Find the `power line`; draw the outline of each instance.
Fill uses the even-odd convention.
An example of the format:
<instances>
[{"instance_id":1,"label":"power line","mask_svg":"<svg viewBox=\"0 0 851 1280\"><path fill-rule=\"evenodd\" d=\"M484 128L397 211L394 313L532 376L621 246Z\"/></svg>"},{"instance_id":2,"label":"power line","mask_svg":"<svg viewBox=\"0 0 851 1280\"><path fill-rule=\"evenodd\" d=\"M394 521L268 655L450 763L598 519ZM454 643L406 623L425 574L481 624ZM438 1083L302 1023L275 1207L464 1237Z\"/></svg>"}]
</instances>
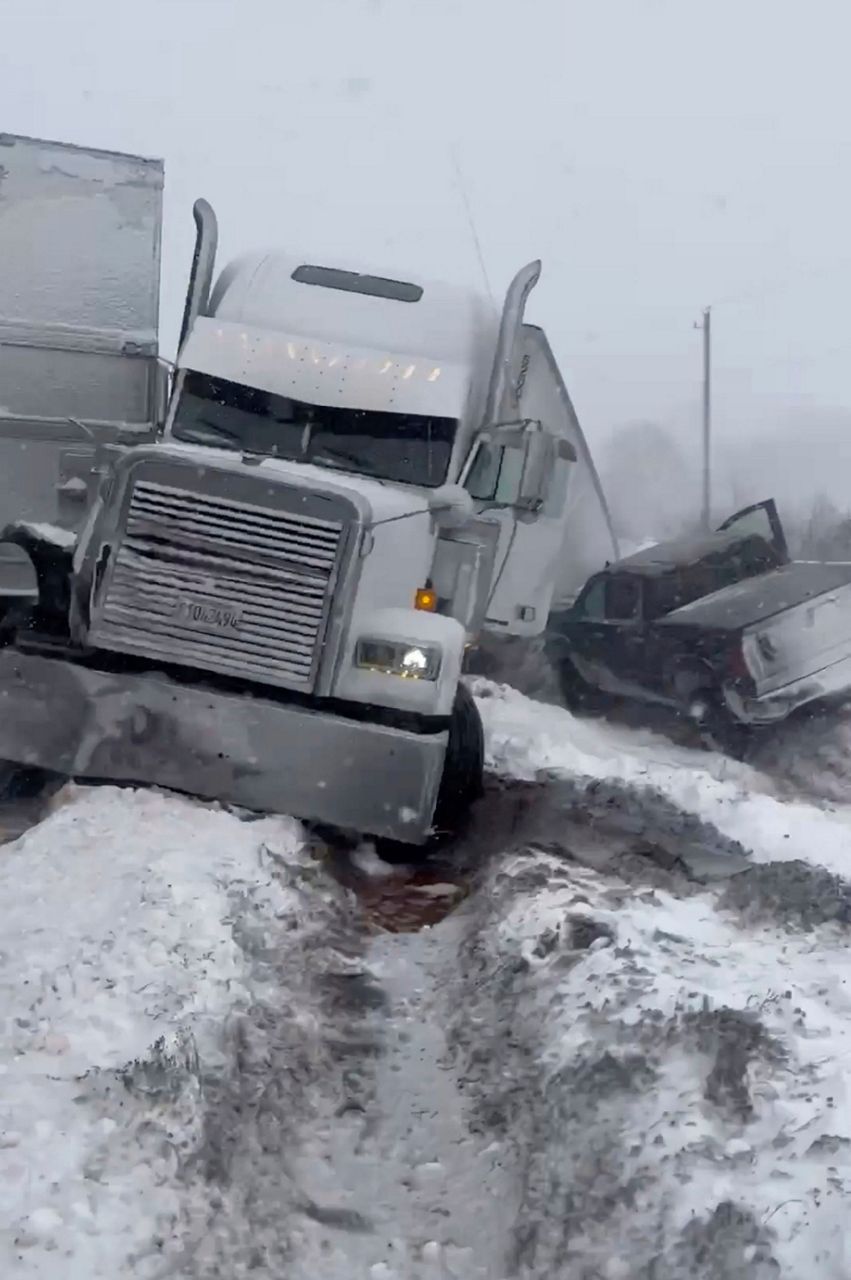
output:
<instances>
[{"instance_id":1,"label":"power line","mask_svg":"<svg viewBox=\"0 0 851 1280\"><path fill-rule=\"evenodd\" d=\"M473 242L475 247L479 265L484 283L492 304L496 307L495 297L490 283L480 239L478 234L461 168L456 144L452 144L450 149L455 172L456 186L461 197Z\"/></svg>"}]
</instances>

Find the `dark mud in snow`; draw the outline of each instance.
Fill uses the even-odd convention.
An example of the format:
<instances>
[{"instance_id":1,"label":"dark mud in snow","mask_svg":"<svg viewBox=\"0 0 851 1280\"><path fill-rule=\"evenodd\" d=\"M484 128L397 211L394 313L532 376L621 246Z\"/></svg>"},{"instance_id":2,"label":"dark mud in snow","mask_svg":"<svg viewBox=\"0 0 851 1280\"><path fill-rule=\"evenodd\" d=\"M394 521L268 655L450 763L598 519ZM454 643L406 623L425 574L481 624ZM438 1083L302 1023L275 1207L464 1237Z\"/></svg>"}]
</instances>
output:
<instances>
[{"instance_id":1,"label":"dark mud in snow","mask_svg":"<svg viewBox=\"0 0 851 1280\"><path fill-rule=\"evenodd\" d=\"M749 1084L749 1070L757 1059L773 1067L780 1067L786 1058L780 1045L766 1030L758 1016L748 1012L722 1007L717 1009L690 1012L675 1021L668 1033L681 1034L694 1043L697 1050L709 1058L711 1066L705 1078L704 1095L708 1102L743 1123L753 1117L754 1103Z\"/></svg>"},{"instance_id":2,"label":"dark mud in snow","mask_svg":"<svg viewBox=\"0 0 851 1280\"><path fill-rule=\"evenodd\" d=\"M688 1277L699 1277L703 1280L777 1280L782 1272L772 1253L770 1233L750 1212L729 1201L722 1201L711 1213L690 1223L683 1232L680 1240L642 1274L641 1280L684 1280Z\"/></svg>"},{"instance_id":3,"label":"dark mud in snow","mask_svg":"<svg viewBox=\"0 0 851 1280\"><path fill-rule=\"evenodd\" d=\"M503 854L519 848L536 848L604 870L615 871L628 882L656 883L689 893L689 884L702 884L735 875L751 866L747 850L738 842L722 835L714 826L681 809L653 789L635 789L621 783L543 774L535 781L491 780L463 845L464 856L480 867L497 851Z\"/></svg>"},{"instance_id":4,"label":"dark mud in snow","mask_svg":"<svg viewBox=\"0 0 851 1280\"><path fill-rule=\"evenodd\" d=\"M721 908L735 911L746 924L777 924L784 927L810 931L821 925L834 923L846 930L851 927L851 883L825 870L797 860L751 867L727 886L719 904Z\"/></svg>"}]
</instances>

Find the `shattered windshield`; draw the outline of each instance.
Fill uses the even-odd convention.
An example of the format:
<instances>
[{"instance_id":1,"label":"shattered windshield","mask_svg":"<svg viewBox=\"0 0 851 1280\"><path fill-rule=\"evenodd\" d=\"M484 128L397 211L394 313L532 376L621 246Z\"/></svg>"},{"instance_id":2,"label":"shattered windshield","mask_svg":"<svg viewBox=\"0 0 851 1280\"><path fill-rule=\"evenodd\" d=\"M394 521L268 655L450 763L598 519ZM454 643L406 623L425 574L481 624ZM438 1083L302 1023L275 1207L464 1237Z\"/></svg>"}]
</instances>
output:
<instances>
[{"instance_id":1,"label":"shattered windshield","mask_svg":"<svg viewBox=\"0 0 851 1280\"><path fill-rule=\"evenodd\" d=\"M395 482L427 487L438 487L446 479L457 422L449 418L315 405L193 371L186 374L172 427L173 435L180 440L303 462L353 472Z\"/></svg>"}]
</instances>

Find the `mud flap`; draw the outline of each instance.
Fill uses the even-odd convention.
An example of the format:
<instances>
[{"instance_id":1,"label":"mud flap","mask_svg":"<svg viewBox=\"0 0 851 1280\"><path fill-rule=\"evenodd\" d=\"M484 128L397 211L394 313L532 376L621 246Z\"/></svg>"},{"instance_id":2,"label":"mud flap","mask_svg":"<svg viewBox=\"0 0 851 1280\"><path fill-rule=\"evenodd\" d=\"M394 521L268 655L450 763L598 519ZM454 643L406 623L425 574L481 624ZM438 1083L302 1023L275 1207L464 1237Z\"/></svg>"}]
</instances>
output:
<instances>
[{"instance_id":1,"label":"mud flap","mask_svg":"<svg viewBox=\"0 0 851 1280\"><path fill-rule=\"evenodd\" d=\"M38 607L43 616L61 621L67 627L70 604L70 587L75 540L72 534L64 540L53 539L41 533L39 527L22 522L13 522L5 527L0 534L0 544L17 545L29 558L35 571L38 590Z\"/></svg>"}]
</instances>

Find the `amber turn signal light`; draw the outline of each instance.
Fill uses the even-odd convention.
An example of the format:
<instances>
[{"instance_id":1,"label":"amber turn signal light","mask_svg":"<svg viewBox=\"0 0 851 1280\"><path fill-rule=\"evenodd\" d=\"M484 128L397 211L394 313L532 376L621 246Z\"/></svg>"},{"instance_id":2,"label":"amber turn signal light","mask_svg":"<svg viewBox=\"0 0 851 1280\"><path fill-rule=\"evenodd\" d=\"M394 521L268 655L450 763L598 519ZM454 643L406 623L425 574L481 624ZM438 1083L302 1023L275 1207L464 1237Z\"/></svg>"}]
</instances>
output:
<instances>
[{"instance_id":1,"label":"amber turn signal light","mask_svg":"<svg viewBox=\"0 0 851 1280\"><path fill-rule=\"evenodd\" d=\"M437 594L433 589L424 587L416 590L415 597L415 609L422 611L435 612L437 607Z\"/></svg>"}]
</instances>

